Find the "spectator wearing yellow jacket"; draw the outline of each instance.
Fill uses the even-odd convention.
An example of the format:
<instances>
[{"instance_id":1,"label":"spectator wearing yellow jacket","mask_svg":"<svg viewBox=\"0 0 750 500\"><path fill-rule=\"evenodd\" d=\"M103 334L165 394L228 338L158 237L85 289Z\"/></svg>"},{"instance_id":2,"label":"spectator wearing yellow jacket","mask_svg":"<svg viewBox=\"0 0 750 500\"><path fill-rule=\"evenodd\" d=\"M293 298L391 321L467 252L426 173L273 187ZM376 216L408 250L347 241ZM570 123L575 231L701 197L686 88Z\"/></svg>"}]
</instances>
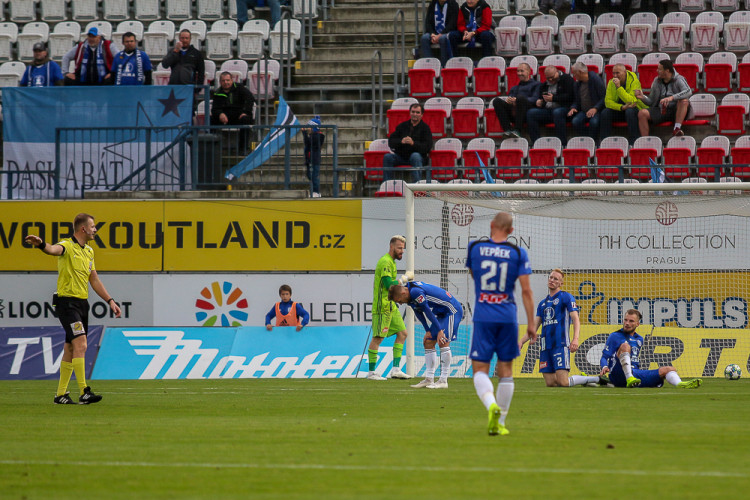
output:
<instances>
[{"instance_id":1,"label":"spectator wearing yellow jacket","mask_svg":"<svg viewBox=\"0 0 750 500\"><path fill-rule=\"evenodd\" d=\"M628 140L631 146L640 135L638 120L638 113L640 109L644 109L649 106L636 97L635 91L642 88L639 79L635 73L627 70L623 64L616 64L613 68L613 77L608 83L605 95L605 108L602 113L601 120L601 139L607 138L612 135L612 124L616 121L626 121L628 130Z\"/></svg>"}]
</instances>

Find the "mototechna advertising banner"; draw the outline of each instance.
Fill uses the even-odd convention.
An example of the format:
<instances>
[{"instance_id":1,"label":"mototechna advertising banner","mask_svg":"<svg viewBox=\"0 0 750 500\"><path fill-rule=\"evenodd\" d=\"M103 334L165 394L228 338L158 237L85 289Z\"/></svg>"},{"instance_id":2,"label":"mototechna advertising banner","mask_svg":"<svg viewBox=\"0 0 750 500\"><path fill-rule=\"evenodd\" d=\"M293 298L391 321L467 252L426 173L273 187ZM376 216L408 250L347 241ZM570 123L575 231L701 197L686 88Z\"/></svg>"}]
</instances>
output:
<instances>
[{"instance_id":1,"label":"mototechna advertising banner","mask_svg":"<svg viewBox=\"0 0 750 500\"><path fill-rule=\"evenodd\" d=\"M61 326L52 327L0 328L0 379L5 380L56 379L58 377L65 339L65 332ZM90 373L96 358L97 349L99 345L103 328L102 326L90 326L87 336L88 347L85 357L86 373Z\"/></svg>"},{"instance_id":2,"label":"mototechna advertising banner","mask_svg":"<svg viewBox=\"0 0 750 500\"><path fill-rule=\"evenodd\" d=\"M352 378L357 375L364 378L368 372L367 357L363 352L371 328L363 326L305 328L298 333L294 327L276 327L271 332L262 327L216 328L107 328L92 377L96 379L194 379L217 378ZM393 337L382 342L376 370L380 375L389 372L392 364Z\"/></svg>"}]
</instances>

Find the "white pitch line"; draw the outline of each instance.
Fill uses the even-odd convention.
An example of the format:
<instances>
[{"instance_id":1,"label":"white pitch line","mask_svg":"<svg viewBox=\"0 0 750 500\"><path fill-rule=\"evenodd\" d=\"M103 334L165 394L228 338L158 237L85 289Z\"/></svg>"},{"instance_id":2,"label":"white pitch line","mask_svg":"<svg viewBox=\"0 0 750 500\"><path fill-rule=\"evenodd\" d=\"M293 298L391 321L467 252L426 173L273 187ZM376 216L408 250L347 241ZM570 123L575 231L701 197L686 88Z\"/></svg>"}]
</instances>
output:
<instances>
[{"instance_id":1,"label":"white pitch line","mask_svg":"<svg viewBox=\"0 0 750 500\"><path fill-rule=\"evenodd\" d=\"M67 465L89 467L138 467L151 468L155 467L211 469L219 468L238 469L293 470L326 470L349 471L368 471L377 470L390 472L405 471L419 472L468 473L494 473L501 472L529 474L534 473L572 475L614 475L622 472L614 470L606 472L597 470L575 469L540 468L502 467L450 467L428 466L390 466L373 464L365 465L307 464L264 464L242 463L186 463L182 462L170 463L151 462L93 461L43 460L39 461L29 460L0 460L1 465L56 466L62 466ZM726 478L750 478L750 473L738 473L718 471L698 471L692 470L680 471L644 470L628 469L627 474L641 476L656 476Z\"/></svg>"}]
</instances>

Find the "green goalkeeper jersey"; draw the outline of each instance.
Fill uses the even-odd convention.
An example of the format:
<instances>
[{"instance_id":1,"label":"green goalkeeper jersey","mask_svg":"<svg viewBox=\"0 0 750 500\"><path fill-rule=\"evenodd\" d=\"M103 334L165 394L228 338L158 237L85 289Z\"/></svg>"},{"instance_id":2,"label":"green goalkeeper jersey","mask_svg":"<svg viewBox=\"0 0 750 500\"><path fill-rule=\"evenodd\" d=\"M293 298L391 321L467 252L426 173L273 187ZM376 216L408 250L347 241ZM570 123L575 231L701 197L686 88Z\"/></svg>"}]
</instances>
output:
<instances>
[{"instance_id":1,"label":"green goalkeeper jersey","mask_svg":"<svg viewBox=\"0 0 750 500\"><path fill-rule=\"evenodd\" d=\"M388 296L389 287L394 284L398 284L397 277L397 270L395 261L390 254L386 254L380 258L376 266L373 291L373 314L377 314L390 311Z\"/></svg>"}]
</instances>

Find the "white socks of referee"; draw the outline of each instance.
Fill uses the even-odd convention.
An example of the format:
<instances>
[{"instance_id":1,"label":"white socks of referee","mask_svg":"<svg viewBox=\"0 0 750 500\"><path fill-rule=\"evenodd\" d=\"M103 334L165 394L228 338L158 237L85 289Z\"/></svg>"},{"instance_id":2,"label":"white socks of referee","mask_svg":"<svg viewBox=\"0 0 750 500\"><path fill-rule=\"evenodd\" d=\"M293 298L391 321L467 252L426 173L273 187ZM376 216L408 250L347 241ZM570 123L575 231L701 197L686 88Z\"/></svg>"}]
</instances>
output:
<instances>
[{"instance_id":1,"label":"white socks of referee","mask_svg":"<svg viewBox=\"0 0 750 500\"><path fill-rule=\"evenodd\" d=\"M632 371L630 352L622 352L618 355L623 371L626 378L627 379L633 376Z\"/></svg>"},{"instance_id":2,"label":"white socks of referee","mask_svg":"<svg viewBox=\"0 0 750 500\"><path fill-rule=\"evenodd\" d=\"M440 381L447 382L447 379L450 373L450 369L452 357L451 350L449 346L440 348L440 362L441 372Z\"/></svg>"},{"instance_id":3,"label":"white socks of referee","mask_svg":"<svg viewBox=\"0 0 750 500\"><path fill-rule=\"evenodd\" d=\"M434 377L435 371L437 364L437 358L436 351L433 347L433 349L425 349L425 373L424 375L426 380L434 381Z\"/></svg>"}]
</instances>

